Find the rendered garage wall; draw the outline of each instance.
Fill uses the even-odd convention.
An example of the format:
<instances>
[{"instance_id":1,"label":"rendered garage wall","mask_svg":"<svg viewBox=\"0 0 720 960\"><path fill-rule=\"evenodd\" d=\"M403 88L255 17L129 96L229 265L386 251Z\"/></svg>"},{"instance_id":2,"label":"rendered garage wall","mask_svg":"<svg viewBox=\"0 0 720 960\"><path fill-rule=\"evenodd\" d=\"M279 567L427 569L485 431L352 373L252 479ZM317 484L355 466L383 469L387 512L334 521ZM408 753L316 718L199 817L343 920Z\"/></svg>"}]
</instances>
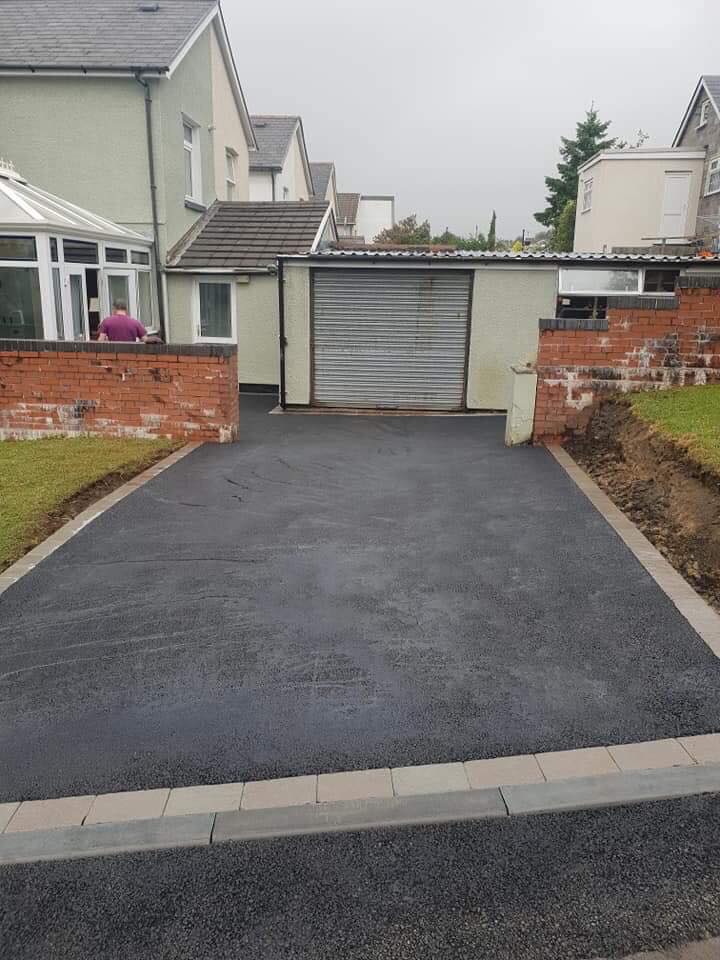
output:
<instances>
[{"instance_id":1,"label":"rendered garage wall","mask_svg":"<svg viewBox=\"0 0 720 960\"><path fill-rule=\"evenodd\" d=\"M237 331L238 343L238 374L240 383L247 384L278 385L279 381L279 319L277 277L268 275L250 275L249 282L236 284Z\"/></svg>"},{"instance_id":2,"label":"rendered garage wall","mask_svg":"<svg viewBox=\"0 0 720 960\"><path fill-rule=\"evenodd\" d=\"M534 267L523 269L513 266L508 268L476 268L473 287L472 316L467 389L467 406L471 409L507 409L512 380L511 365L536 361L538 347L538 319L544 316L555 316L558 274L557 267Z\"/></svg>"},{"instance_id":3,"label":"rendered garage wall","mask_svg":"<svg viewBox=\"0 0 720 960\"><path fill-rule=\"evenodd\" d=\"M285 357L286 403L291 405L295 404L306 405L310 403L310 274L309 267L286 263L284 273Z\"/></svg>"}]
</instances>

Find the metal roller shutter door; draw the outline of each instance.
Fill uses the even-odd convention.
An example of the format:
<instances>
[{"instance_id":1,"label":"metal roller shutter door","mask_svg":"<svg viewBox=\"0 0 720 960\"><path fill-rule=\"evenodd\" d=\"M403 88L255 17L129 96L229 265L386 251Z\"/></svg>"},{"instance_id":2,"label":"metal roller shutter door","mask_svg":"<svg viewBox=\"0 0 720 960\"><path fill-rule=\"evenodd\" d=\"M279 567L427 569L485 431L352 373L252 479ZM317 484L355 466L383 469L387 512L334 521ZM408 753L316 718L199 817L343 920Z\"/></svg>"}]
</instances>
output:
<instances>
[{"instance_id":1,"label":"metal roller shutter door","mask_svg":"<svg viewBox=\"0 0 720 960\"><path fill-rule=\"evenodd\" d=\"M349 269L316 269L313 273L313 404L339 407L458 410L464 406L467 345L472 275L465 272L443 270Z\"/></svg>"}]
</instances>

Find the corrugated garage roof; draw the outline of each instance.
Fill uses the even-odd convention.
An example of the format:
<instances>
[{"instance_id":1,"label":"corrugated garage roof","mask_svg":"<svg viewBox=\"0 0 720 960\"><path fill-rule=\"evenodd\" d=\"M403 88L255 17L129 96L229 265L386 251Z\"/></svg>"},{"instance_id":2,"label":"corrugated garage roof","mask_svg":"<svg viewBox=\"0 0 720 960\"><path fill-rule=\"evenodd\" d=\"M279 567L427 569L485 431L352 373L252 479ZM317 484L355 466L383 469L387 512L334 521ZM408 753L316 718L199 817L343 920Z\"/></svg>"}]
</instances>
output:
<instances>
[{"instance_id":1,"label":"corrugated garage roof","mask_svg":"<svg viewBox=\"0 0 720 960\"><path fill-rule=\"evenodd\" d=\"M720 270L720 256L680 256L652 254L562 253L515 253L503 251L474 251L458 250L425 252L414 250L372 250L334 249L303 255L326 260L393 260L493 262L568 263L643 263L648 262L708 265L716 270Z\"/></svg>"},{"instance_id":2,"label":"corrugated garage roof","mask_svg":"<svg viewBox=\"0 0 720 960\"><path fill-rule=\"evenodd\" d=\"M209 269L245 271L250 270L263 270L275 265L278 255L311 252L329 206L326 201L244 202L217 201L168 254L168 267L185 270Z\"/></svg>"}]
</instances>

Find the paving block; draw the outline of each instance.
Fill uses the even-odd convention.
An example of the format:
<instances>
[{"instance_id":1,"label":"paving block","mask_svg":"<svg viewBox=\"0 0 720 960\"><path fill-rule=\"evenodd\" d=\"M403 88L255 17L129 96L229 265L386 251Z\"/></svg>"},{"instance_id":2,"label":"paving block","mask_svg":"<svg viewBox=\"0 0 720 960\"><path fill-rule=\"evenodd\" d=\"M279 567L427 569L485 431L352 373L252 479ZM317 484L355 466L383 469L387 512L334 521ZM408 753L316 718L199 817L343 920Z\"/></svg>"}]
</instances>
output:
<instances>
[{"instance_id":1,"label":"paving block","mask_svg":"<svg viewBox=\"0 0 720 960\"><path fill-rule=\"evenodd\" d=\"M677 740L670 739L659 740L620 745L608 747L608 751L619 768L623 771L653 769L677 766L688 766L694 763L693 759Z\"/></svg>"},{"instance_id":2,"label":"paving block","mask_svg":"<svg viewBox=\"0 0 720 960\"><path fill-rule=\"evenodd\" d=\"M243 783L230 783L226 784L198 786L172 789L169 796L163 815L168 816L178 816L202 813L209 813L239 809L243 791Z\"/></svg>"},{"instance_id":3,"label":"paving block","mask_svg":"<svg viewBox=\"0 0 720 960\"><path fill-rule=\"evenodd\" d=\"M161 818L122 823L111 823L44 831L10 834L6 833L0 836L0 864L4 864L94 856L125 852L189 846L209 845L214 821L214 814L200 814L190 816Z\"/></svg>"},{"instance_id":4,"label":"paving block","mask_svg":"<svg viewBox=\"0 0 720 960\"><path fill-rule=\"evenodd\" d=\"M720 763L720 734L715 733L686 737L679 737L678 741L696 762L701 763Z\"/></svg>"},{"instance_id":5,"label":"paving block","mask_svg":"<svg viewBox=\"0 0 720 960\"><path fill-rule=\"evenodd\" d=\"M677 767L553 781L542 784L500 787L510 815L540 813L619 805L649 800L660 800L720 791L720 766L693 765L688 767Z\"/></svg>"},{"instance_id":6,"label":"paving block","mask_svg":"<svg viewBox=\"0 0 720 960\"><path fill-rule=\"evenodd\" d=\"M235 840L245 840L294 835L350 831L416 824L458 821L507 816L506 808L499 790L467 790L445 794L433 794L385 799L377 798L330 803L322 803L276 809L252 810L217 814L212 839L213 843Z\"/></svg>"},{"instance_id":7,"label":"paving block","mask_svg":"<svg viewBox=\"0 0 720 960\"><path fill-rule=\"evenodd\" d=\"M550 752L535 755L538 763L544 775L547 780L562 780L577 777L599 776L618 772L618 768L607 749L603 747L592 747L564 751Z\"/></svg>"},{"instance_id":8,"label":"paving block","mask_svg":"<svg viewBox=\"0 0 720 960\"><path fill-rule=\"evenodd\" d=\"M169 789L153 789L151 790L122 792L100 795L96 797L85 822L89 824L97 823L120 822L135 820L158 818L162 816L170 793Z\"/></svg>"},{"instance_id":9,"label":"paving block","mask_svg":"<svg viewBox=\"0 0 720 960\"><path fill-rule=\"evenodd\" d=\"M324 774L320 774L318 778L317 798L320 803L393 797L393 784L389 768L363 770Z\"/></svg>"},{"instance_id":10,"label":"paving block","mask_svg":"<svg viewBox=\"0 0 720 960\"><path fill-rule=\"evenodd\" d=\"M471 788L476 789L496 787L504 785L508 785L544 782L545 778L535 757L531 755L519 755L482 760L469 761L465 762L465 769Z\"/></svg>"},{"instance_id":11,"label":"paving block","mask_svg":"<svg viewBox=\"0 0 720 960\"><path fill-rule=\"evenodd\" d=\"M315 803L317 799L317 775L306 775L295 777L281 778L270 780L252 782L246 784L241 806L243 810L251 810L267 808L281 808Z\"/></svg>"},{"instance_id":12,"label":"paving block","mask_svg":"<svg viewBox=\"0 0 720 960\"><path fill-rule=\"evenodd\" d=\"M437 793L445 793L469 790L470 786L463 763L458 762L453 763L424 765L396 768L392 768L392 778L395 794L399 796L407 796Z\"/></svg>"},{"instance_id":13,"label":"paving block","mask_svg":"<svg viewBox=\"0 0 720 960\"><path fill-rule=\"evenodd\" d=\"M41 831L73 826L80 826L84 821L95 799L93 795L84 796L28 801L22 803L6 827L4 836L11 833L29 831Z\"/></svg>"},{"instance_id":14,"label":"paving block","mask_svg":"<svg viewBox=\"0 0 720 960\"><path fill-rule=\"evenodd\" d=\"M9 802L7 803L0 804L0 834L4 831L12 817L20 806L20 802Z\"/></svg>"}]
</instances>

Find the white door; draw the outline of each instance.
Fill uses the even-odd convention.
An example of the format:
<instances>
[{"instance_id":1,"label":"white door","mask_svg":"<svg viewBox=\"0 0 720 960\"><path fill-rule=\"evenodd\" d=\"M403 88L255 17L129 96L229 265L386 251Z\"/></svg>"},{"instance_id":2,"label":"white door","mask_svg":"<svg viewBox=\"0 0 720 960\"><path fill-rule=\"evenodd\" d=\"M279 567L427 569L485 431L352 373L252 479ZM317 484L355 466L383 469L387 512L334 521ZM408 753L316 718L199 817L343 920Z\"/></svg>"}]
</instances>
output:
<instances>
[{"instance_id":1,"label":"white door","mask_svg":"<svg viewBox=\"0 0 720 960\"><path fill-rule=\"evenodd\" d=\"M107 316L113 312L113 303L120 301L124 302L130 315L137 318L136 275L135 271L125 270L105 269L104 274L103 316Z\"/></svg>"},{"instance_id":2,"label":"white door","mask_svg":"<svg viewBox=\"0 0 720 960\"><path fill-rule=\"evenodd\" d=\"M689 200L691 175L690 171L674 171L665 173L664 194L661 220L659 232L659 237L669 239L680 239L686 236L687 219Z\"/></svg>"}]
</instances>

